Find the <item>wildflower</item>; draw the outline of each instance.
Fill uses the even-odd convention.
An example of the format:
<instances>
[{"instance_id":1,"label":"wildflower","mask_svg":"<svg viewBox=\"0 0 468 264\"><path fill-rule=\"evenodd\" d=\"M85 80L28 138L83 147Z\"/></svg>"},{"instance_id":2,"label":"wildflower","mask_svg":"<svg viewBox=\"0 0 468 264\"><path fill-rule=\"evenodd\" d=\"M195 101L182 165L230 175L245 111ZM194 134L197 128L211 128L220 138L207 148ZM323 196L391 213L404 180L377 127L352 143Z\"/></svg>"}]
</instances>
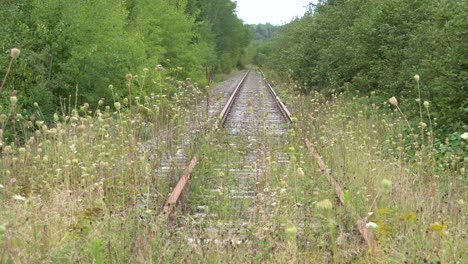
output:
<instances>
[{"instance_id":1,"label":"wildflower","mask_svg":"<svg viewBox=\"0 0 468 264\"><path fill-rule=\"evenodd\" d=\"M157 72L161 72L163 70L163 66L159 64L158 64L155 69Z\"/></svg>"},{"instance_id":2,"label":"wildflower","mask_svg":"<svg viewBox=\"0 0 468 264\"><path fill-rule=\"evenodd\" d=\"M38 108L39 106L37 102L35 102L33 103L34 107Z\"/></svg>"},{"instance_id":3,"label":"wildflower","mask_svg":"<svg viewBox=\"0 0 468 264\"><path fill-rule=\"evenodd\" d=\"M116 111L120 111L121 107L121 104L119 102L115 102L114 105L114 107L118 110Z\"/></svg>"},{"instance_id":4,"label":"wildflower","mask_svg":"<svg viewBox=\"0 0 468 264\"><path fill-rule=\"evenodd\" d=\"M78 126L78 131L82 133L86 131L86 126L83 124L82 124Z\"/></svg>"},{"instance_id":5,"label":"wildflower","mask_svg":"<svg viewBox=\"0 0 468 264\"><path fill-rule=\"evenodd\" d=\"M18 194L19 195L14 195L12 198L19 201L26 201L26 198Z\"/></svg>"},{"instance_id":6,"label":"wildflower","mask_svg":"<svg viewBox=\"0 0 468 264\"><path fill-rule=\"evenodd\" d=\"M12 105L16 105L17 101L17 97L15 96L11 96L10 98L10 102Z\"/></svg>"},{"instance_id":7,"label":"wildflower","mask_svg":"<svg viewBox=\"0 0 468 264\"><path fill-rule=\"evenodd\" d=\"M133 77L132 74L127 74L126 77L126 78L129 82Z\"/></svg>"},{"instance_id":8,"label":"wildflower","mask_svg":"<svg viewBox=\"0 0 468 264\"><path fill-rule=\"evenodd\" d=\"M418 98L414 100L418 103L420 103L421 100Z\"/></svg>"},{"instance_id":9,"label":"wildflower","mask_svg":"<svg viewBox=\"0 0 468 264\"><path fill-rule=\"evenodd\" d=\"M10 56L11 54L11 58L16 59L19 57L20 53L20 49L16 48L12 48L11 51Z\"/></svg>"},{"instance_id":10,"label":"wildflower","mask_svg":"<svg viewBox=\"0 0 468 264\"><path fill-rule=\"evenodd\" d=\"M297 227L293 226L295 225L289 224L288 224L285 230L286 235L289 240L294 239L296 238L297 234Z\"/></svg>"},{"instance_id":11,"label":"wildflower","mask_svg":"<svg viewBox=\"0 0 468 264\"><path fill-rule=\"evenodd\" d=\"M326 199L316 203L316 207L320 209L324 209L326 210L331 209L333 208L333 204L332 203L329 199Z\"/></svg>"},{"instance_id":12,"label":"wildflower","mask_svg":"<svg viewBox=\"0 0 468 264\"><path fill-rule=\"evenodd\" d=\"M108 88L111 90L113 90L114 86L113 88L113 85L109 85Z\"/></svg>"},{"instance_id":13,"label":"wildflower","mask_svg":"<svg viewBox=\"0 0 468 264\"><path fill-rule=\"evenodd\" d=\"M442 223L438 222L437 222L430 224L428 228L427 229L428 231L432 231L441 232L445 230L446 230L447 226L447 224L443 222Z\"/></svg>"},{"instance_id":14,"label":"wildflower","mask_svg":"<svg viewBox=\"0 0 468 264\"><path fill-rule=\"evenodd\" d=\"M58 135L57 134L57 129L53 128L52 128L48 130L47 133L52 136ZM48 128L44 129L45 130Z\"/></svg>"},{"instance_id":15,"label":"wildflower","mask_svg":"<svg viewBox=\"0 0 468 264\"><path fill-rule=\"evenodd\" d=\"M144 68L143 71L145 75L149 70L148 68Z\"/></svg>"},{"instance_id":16,"label":"wildflower","mask_svg":"<svg viewBox=\"0 0 468 264\"><path fill-rule=\"evenodd\" d=\"M428 101L424 101L424 103L423 104L426 109L428 109L429 105L429 102Z\"/></svg>"},{"instance_id":17,"label":"wildflower","mask_svg":"<svg viewBox=\"0 0 468 264\"><path fill-rule=\"evenodd\" d=\"M392 186L392 182L391 181L387 179L383 179L381 183L381 186L384 191L388 191Z\"/></svg>"},{"instance_id":18,"label":"wildflower","mask_svg":"<svg viewBox=\"0 0 468 264\"><path fill-rule=\"evenodd\" d=\"M468 132L466 132L462 134L461 137L463 140L468 140Z\"/></svg>"},{"instance_id":19,"label":"wildflower","mask_svg":"<svg viewBox=\"0 0 468 264\"><path fill-rule=\"evenodd\" d=\"M105 100L101 99L98 101L98 105L101 106L104 104L104 101Z\"/></svg>"},{"instance_id":20,"label":"wildflower","mask_svg":"<svg viewBox=\"0 0 468 264\"><path fill-rule=\"evenodd\" d=\"M389 99L389 103L395 106L399 105L398 104L398 102L395 96L394 96Z\"/></svg>"},{"instance_id":21,"label":"wildflower","mask_svg":"<svg viewBox=\"0 0 468 264\"><path fill-rule=\"evenodd\" d=\"M26 152L26 149L24 147L20 147L18 150L20 155L24 156Z\"/></svg>"},{"instance_id":22,"label":"wildflower","mask_svg":"<svg viewBox=\"0 0 468 264\"><path fill-rule=\"evenodd\" d=\"M372 222L368 222L367 224L366 222L366 227L369 228L377 228L378 226L376 223Z\"/></svg>"},{"instance_id":23,"label":"wildflower","mask_svg":"<svg viewBox=\"0 0 468 264\"><path fill-rule=\"evenodd\" d=\"M420 81L420 77L417 73L413 78L417 81L415 82L419 82Z\"/></svg>"},{"instance_id":24,"label":"wildflower","mask_svg":"<svg viewBox=\"0 0 468 264\"><path fill-rule=\"evenodd\" d=\"M297 172L296 170L298 176L301 178L302 178L306 175L305 174L302 168L298 167L300 168L297 168Z\"/></svg>"},{"instance_id":25,"label":"wildflower","mask_svg":"<svg viewBox=\"0 0 468 264\"><path fill-rule=\"evenodd\" d=\"M423 122L421 122L420 125L422 129L425 129L427 126L427 124Z\"/></svg>"}]
</instances>

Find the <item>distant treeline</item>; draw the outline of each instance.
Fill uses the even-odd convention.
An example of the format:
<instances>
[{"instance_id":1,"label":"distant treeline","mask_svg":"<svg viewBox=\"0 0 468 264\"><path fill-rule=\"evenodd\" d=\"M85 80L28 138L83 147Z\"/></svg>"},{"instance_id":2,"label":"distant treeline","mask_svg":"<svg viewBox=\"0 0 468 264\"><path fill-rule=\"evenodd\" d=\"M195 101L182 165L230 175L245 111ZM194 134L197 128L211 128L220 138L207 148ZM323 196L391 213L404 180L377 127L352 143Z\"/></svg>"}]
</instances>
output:
<instances>
[{"instance_id":1,"label":"distant treeline","mask_svg":"<svg viewBox=\"0 0 468 264\"><path fill-rule=\"evenodd\" d=\"M9 61L10 48L21 48L21 55L15 62L6 86L0 97L0 112L8 112L3 107L7 105L9 94L14 90L18 90L18 104L25 109L32 109L34 102L38 102L45 115L50 117L59 105L60 98L67 98L71 95L74 102L75 90L79 91L78 102L96 103L100 98L111 99L110 83L124 95L126 73L141 74L145 66L153 72L157 64L167 69L179 67L176 78L183 79L188 77L202 85L207 83L207 78L215 72L230 72L234 67L239 66L244 47L248 46L251 38L251 31L235 14L236 4L230 0L108 0L91 1L69 0L2 0L0 11L0 59L0 78L4 77Z\"/></svg>"},{"instance_id":2,"label":"distant treeline","mask_svg":"<svg viewBox=\"0 0 468 264\"><path fill-rule=\"evenodd\" d=\"M435 121L439 133L443 134L466 131L468 118L468 33L468 0L451 1L447 0L327 0L311 8L305 16L283 27L280 34L265 57L269 58L269 66L285 77L289 75L298 82L298 89L305 94L315 91L330 94L336 92L348 91L370 96L377 102L383 102L394 95L398 100L401 108L412 117L419 116L419 108L415 100L419 98L414 75L420 75L421 95L422 101L428 101L430 112Z\"/></svg>"}]
</instances>

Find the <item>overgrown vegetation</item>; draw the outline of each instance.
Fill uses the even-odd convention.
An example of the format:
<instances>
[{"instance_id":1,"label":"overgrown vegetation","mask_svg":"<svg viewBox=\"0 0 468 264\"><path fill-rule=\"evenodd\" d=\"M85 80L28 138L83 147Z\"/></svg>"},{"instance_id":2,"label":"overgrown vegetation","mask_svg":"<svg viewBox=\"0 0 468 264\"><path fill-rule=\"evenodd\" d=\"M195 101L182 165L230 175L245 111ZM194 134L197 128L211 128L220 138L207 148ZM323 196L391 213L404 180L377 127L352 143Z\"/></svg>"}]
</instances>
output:
<instances>
[{"instance_id":1,"label":"overgrown vegetation","mask_svg":"<svg viewBox=\"0 0 468 264\"><path fill-rule=\"evenodd\" d=\"M434 119L435 131L443 142L446 137L459 143L459 135L465 131L468 119L467 78L468 61L466 56L468 37L466 33L468 10L468 1L423 0L419 1L391 0L323 0L303 17L283 27L271 53L269 67L276 70L284 79L290 74L300 85L296 88L307 94L315 92L330 94L335 92L350 91L365 97L374 94L383 102L394 95L401 103L403 111L411 117L417 117L419 113L417 105L414 101L418 96L418 90L413 87L413 75L420 75L420 92L422 101L428 101L431 105L431 114ZM419 122L418 118L409 119Z\"/></svg>"},{"instance_id":2,"label":"overgrown vegetation","mask_svg":"<svg viewBox=\"0 0 468 264\"><path fill-rule=\"evenodd\" d=\"M275 88L294 113L295 122L288 131L287 142L273 139L264 125L259 138L230 138L221 130L200 131L199 137L194 134L207 120L205 112L193 107L202 103L204 85L212 71L227 72L241 61L242 49L248 44L249 32L233 14L235 6L231 1L79 1L51 0L45 1L7 0L2 3L0 32L1 48L8 54L0 58L2 82L0 94L0 263L63 262L96 263L198 262L427 263L461 263L468 258L466 243L467 208L466 204L468 135L466 131L466 1L324 0L306 16L287 25L274 44L260 51L256 62L275 70L269 76L280 76ZM195 212L201 199L219 219L202 223L183 210L175 212L178 227L162 225L157 216L182 169L173 158L181 152L191 157L194 147L204 155L195 171L187 206ZM331 174L344 188L344 206L336 202L336 194L303 143L303 136L311 140L331 170ZM234 200L231 195L241 190L240 180L229 176L232 166L251 169L254 174L255 200ZM379 245L378 252L370 251L356 230L356 219L364 219ZM200 233L201 227L224 225L214 233ZM240 243L232 238L232 230L238 230L246 239ZM256 150L254 165L245 156ZM246 223L235 221L248 218L249 210L257 210ZM206 238L203 243L188 241L197 237Z\"/></svg>"},{"instance_id":3,"label":"overgrown vegetation","mask_svg":"<svg viewBox=\"0 0 468 264\"><path fill-rule=\"evenodd\" d=\"M41 114L41 106L35 105L35 116L27 117L22 115L15 96L10 97L10 101L6 107L10 115L2 115L2 124L0 128L0 200L2 205L0 211L0 263L21 262L67 262L98 263L143 261L139 258L143 253L147 260L151 255L152 249L147 247L157 237L155 231L159 224L156 217L167 199L167 195L178 180L181 169L174 157L181 151L188 157L192 151L185 141L193 139L192 132L206 119L203 112L187 111L192 104L199 104L201 92L191 81L177 83L172 77L166 78L165 69L156 72L145 72L139 77L129 77L125 84L133 90L134 96L117 99L107 103L101 100L94 109L87 103L67 111L56 112L53 123L46 123ZM3 133L5 126L15 126L15 138L24 136L24 143L6 142ZM139 97L139 88L155 90L162 93ZM153 84L148 79L162 80ZM113 87L109 87L111 94L115 93ZM135 86L145 83L142 87Z\"/></svg>"},{"instance_id":4,"label":"overgrown vegetation","mask_svg":"<svg viewBox=\"0 0 468 264\"><path fill-rule=\"evenodd\" d=\"M235 67L243 67L240 63L243 48L247 46L250 40L250 29L241 22L234 12L236 6L231 0L170 0L82 1L60 0L4 0L0 12L0 52L6 54L14 47L19 48L23 54L16 61L8 82L0 96L0 114L9 111L5 107L13 90L18 91L18 107L30 115L35 111L33 104L38 102L47 121L52 121L52 115L59 108L73 104L76 99L79 104L86 102L94 107L100 99L112 100L111 92L107 87L112 84L118 96L128 96L128 90L122 81L128 72L137 72L146 67L152 70L158 65L170 69L183 68L171 75L179 80L189 77L203 87L213 78L213 74L220 72L228 73ZM0 76L4 77L9 57L0 55ZM156 91L147 90L146 95Z\"/></svg>"}]
</instances>

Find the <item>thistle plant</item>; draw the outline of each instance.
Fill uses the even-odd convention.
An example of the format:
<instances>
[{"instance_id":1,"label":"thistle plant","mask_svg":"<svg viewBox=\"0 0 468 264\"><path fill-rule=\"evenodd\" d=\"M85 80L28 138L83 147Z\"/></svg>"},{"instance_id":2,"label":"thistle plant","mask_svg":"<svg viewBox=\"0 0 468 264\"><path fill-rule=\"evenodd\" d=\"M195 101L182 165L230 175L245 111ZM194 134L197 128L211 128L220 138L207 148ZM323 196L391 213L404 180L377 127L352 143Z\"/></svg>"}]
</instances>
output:
<instances>
[{"instance_id":1,"label":"thistle plant","mask_svg":"<svg viewBox=\"0 0 468 264\"><path fill-rule=\"evenodd\" d=\"M10 51L10 61L8 66L7 71L4 77L0 86L0 93L2 92L5 85L8 77L12 68L13 62L19 57L20 53L20 49L16 48L12 48Z\"/></svg>"}]
</instances>

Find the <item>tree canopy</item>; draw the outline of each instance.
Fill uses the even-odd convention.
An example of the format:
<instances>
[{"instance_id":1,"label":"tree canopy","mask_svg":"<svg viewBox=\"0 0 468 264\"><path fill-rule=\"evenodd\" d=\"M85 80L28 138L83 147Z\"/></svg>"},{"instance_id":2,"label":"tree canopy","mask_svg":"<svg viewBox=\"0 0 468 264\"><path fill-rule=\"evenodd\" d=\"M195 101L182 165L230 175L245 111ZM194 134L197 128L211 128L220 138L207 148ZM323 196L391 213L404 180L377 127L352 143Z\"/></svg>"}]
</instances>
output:
<instances>
[{"instance_id":1,"label":"tree canopy","mask_svg":"<svg viewBox=\"0 0 468 264\"><path fill-rule=\"evenodd\" d=\"M13 47L21 49L21 55L15 63L4 92L0 97L5 102L12 91L17 89L21 106L31 109L34 102L38 102L50 117L59 104L60 98L70 98L78 89L79 102L95 103L101 98L111 98L111 92L108 86L112 83L122 94L126 93L124 78L127 73L139 73L145 67L154 69L158 65L168 68L183 68L178 73L178 78L183 79L190 77L201 85L207 82L207 69L211 72L228 72L237 66L241 66L240 59L251 38L250 28L244 25L235 12L236 4L230 0L112 0L90 1L55 0L3 0L0 12L0 49L4 55ZM0 75L4 77L8 64L9 56L0 56Z\"/></svg>"},{"instance_id":2,"label":"tree canopy","mask_svg":"<svg viewBox=\"0 0 468 264\"><path fill-rule=\"evenodd\" d=\"M372 94L384 101L393 96L398 97L405 112L417 115L418 111L414 103L419 94L413 76L420 75L421 100L430 102L430 110L442 133L465 130L468 119L468 71L468 45L467 31L468 1L424 0L413 1L401 0L329 0L312 7L305 16L283 27L281 33L274 43L269 65L284 77L291 76L299 83L298 89L305 93L316 91L325 93L351 91L370 96Z\"/></svg>"}]
</instances>

